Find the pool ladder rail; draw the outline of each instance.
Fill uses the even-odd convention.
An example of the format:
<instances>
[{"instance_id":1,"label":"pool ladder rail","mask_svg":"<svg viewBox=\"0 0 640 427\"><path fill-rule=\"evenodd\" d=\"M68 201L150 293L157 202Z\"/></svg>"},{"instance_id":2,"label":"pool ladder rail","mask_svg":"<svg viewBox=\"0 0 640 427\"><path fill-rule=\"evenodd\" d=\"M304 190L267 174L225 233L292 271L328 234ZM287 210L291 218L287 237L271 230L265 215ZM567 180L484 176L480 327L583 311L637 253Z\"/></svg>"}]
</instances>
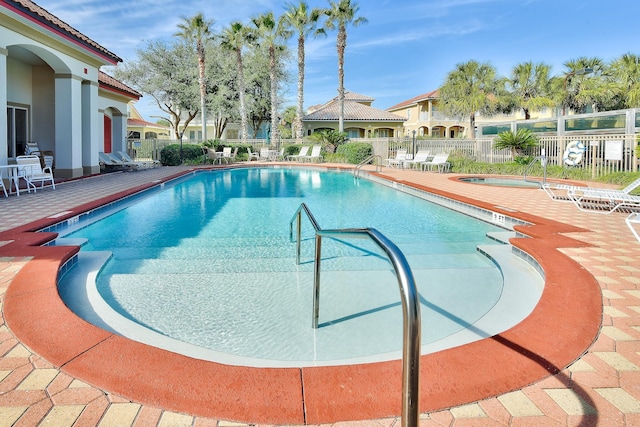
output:
<instances>
[{"instance_id":1,"label":"pool ladder rail","mask_svg":"<svg viewBox=\"0 0 640 427\"><path fill-rule=\"evenodd\" d=\"M542 155L534 157L525 170L523 177L523 181L526 182L537 183L541 188L546 185L547 173L547 158L543 150ZM531 180L527 179L527 175L533 166L539 159L543 168L543 178L542 183L536 180Z\"/></svg>"},{"instance_id":2,"label":"pool ladder rail","mask_svg":"<svg viewBox=\"0 0 640 427\"><path fill-rule=\"evenodd\" d=\"M379 155L371 155L358 164L353 170L353 174L356 179L359 178L359 174L362 167L373 162L376 168L374 172L380 172L382 169L382 157Z\"/></svg>"},{"instance_id":3,"label":"pool ladder rail","mask_svg":"<svg viewBox=\"0 0 640 427\"><path fill-rule=\"evenodd\" d=\"M296 264L300 264L302 220L303 211L315 230L313 305L313 328L318 328L322 238L369 238L379 247L383 250L393 267L397 278L400 292L403 312L403 364L402 427L413 427L418 425L419 417L419 371L421 339L421 318L418 292L412 272L405 256L395 244L376 229L368 228L322 229L306 204L302 202L290 222L290 238L293 242L294 221L296 225Z\"/></svg>"}]
</instances>

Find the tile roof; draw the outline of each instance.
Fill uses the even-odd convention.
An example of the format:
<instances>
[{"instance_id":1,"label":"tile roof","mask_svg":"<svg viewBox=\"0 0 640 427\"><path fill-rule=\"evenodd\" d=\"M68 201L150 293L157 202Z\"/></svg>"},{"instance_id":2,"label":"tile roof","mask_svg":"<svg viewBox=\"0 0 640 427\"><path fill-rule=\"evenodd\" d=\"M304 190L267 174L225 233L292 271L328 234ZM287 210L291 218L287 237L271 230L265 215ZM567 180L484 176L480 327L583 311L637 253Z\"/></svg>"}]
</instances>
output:
<instances>
[{"instance_id":1,"label":"tile roof","mask_svg":"<svg viewBox=\"0 0 640 427\"><path fill-rule=\"evenodd\" d=\"M439 90L438 89L422 94L410 99L402 102L386 109L390 111L401 108L418 103L418 102L430 99L437 99L439 96Z\"/></svg>"},{"instance_id":2,"label":"tile roof","mask_svg":"<svg viewBox=\"0 0 640 427\"><path fill-rule=\"evenodd\" d=\"M142 95L138 92L125 84L101 71L99 71L98 75L98 79L100 86L105 86L108 88L113 89L117 92L119 92L134 98L139 99Z\"/></svg>"},{"instance_id":3,"label":"tile roof","mask_svg":"<svg viewBox=\"0 0 640 427\"><path fill-rule=\"evenodd\" d=\"M141 119L133 118L128 118L127 121L127 125L130 126L136 126L143 127L156 128L169 130L170 129L166 126L161 125L156 123L149 122Z\"/></svg>"},{"instance_id":4,"label":"tile roof","mask_svg":"<svg viewBox=\"0 0 640 427\"><path fill-rule=\"evenodd\" d=\"M345 91L345 100L347 100L359 102L374 102L375 98L360 94L349 91ZM338 100L338 96L336 96L333 100L337 101Z\"/></svg>"},{"instance_id":5,"label":"tile roof","mask_svg":"<svg viewBox=\"0 0 640 427\"><path fill-rule=\"evenodd\" d=\"M350 92L346 92L344 106L344 121L390 121L403 122L407 119L401 116L360 103L361 102L373 102L373 98ZM339 104L336 96L330 101L319 108L303 117L303 121L339 121Z\"/></svg>"},{"instance_id":6,"label":"tile roof","mask_svg":"<svg viewBox=\"0 0 640 427\"><path fill-rule=\"evenodd\" d=\"M32 1L26 0L1 0L0 5L13 10L22 15L40 24L55 33L73 41L91 51L92 51L112 63L122 62L121 58L60 19Z\"/></svg>"}]
</instances>

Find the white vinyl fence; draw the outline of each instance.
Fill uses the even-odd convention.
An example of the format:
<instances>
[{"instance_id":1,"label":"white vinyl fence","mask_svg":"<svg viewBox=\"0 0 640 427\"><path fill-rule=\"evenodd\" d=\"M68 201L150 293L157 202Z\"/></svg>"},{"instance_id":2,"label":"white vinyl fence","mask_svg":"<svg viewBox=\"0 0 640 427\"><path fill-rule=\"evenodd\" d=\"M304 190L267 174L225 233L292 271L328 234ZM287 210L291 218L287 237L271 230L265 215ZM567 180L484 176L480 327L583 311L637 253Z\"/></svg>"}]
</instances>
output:
<instances>
[{"instance_id":1,"label":"white vinyl fence","mask_svg":"<svg viewBox=\"0 0 640 427\"><path fill-rule=\"evenodd\" d=\"M544 136L538 136L538 146L531 151L530 155L535 156L546 155L549 165L581 168L590 171L592 178L611 173L638 171L639 160L636 156L636 148L639 139L637 135L600 135ZM420 150L428 150L432 155L438 153L463 154L479 162L492 163L509 162L513 160L510 150L493 150L494 138L488 137L473 139L452 139L444 138L414 139L406 137L404 138L373 138L353 139L349 142L364 142L373 145L374 154L379 155L384 159L395 156L397 149L406 149L408 153L414 153ZM128 149L131 156L138 159L159 159L163 147L180 142L172 140L128 140ZM580 161L574 166L569 166L563 162L568 145L578 145L584 148ZM247 140L255 151L265 146L274 147L274 143L269 144L263 139ZM281 140L279 146L294 144L296 140ZM243 143L239 140L226 141L233 144ZM183 141L183 144L199 143L199 141ZM311 144L306 140L304 144Z\"/></svg>"}]
</instances>

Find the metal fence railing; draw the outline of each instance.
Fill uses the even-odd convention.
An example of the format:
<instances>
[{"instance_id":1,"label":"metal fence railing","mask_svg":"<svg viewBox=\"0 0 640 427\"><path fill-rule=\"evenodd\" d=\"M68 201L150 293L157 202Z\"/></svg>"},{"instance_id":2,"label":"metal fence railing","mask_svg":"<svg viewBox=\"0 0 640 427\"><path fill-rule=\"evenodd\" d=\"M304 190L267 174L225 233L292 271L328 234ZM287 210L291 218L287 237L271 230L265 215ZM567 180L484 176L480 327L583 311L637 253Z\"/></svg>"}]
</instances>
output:
<instances>
[{"instance_id":1,"label":"metal fence railing","mask_svg":"<svg viewBox=\"0 0 640 427\"><path fill-rule=\"evenodd\" d=\"M565 152L569 144L577 144L584 149L579 163L572 167L580 168L590 172L593 178L603 175L618 172L634 172L639 170L639 161L636 149L639 143L637 135L604 135L541 136L538 137L538 146L534 147L528 154L532 156L540 156L543 152L546 156L549 165L565 166ZM495 138L459 139L413 139L408 137L389 141L387 157L394 156L398 149L406 149L408 153L414 153L420 150L428 150L432 154L444 152L449 153L463 154L474 159L479 162L490 163L501 163L513 161L512 153L507 149L497 150L493 148Z\"/></svg>"},{"instance_id":2,"label":"metal fence railing","mask_svg":"<svg viewBox=\"0 0 640 427\"><path fill-rule=\"evenodd\" d=\"M639 143L639 136L632 134L623 135L602 134L590 135L538 136L538 145L527 154L539 157L544 151L549 165L566 166L564 159L567 146L579 142L584 149L580 162L572 167L581 168L589 172L593 178L609 173L638 171L639 165L636 149ZM444 153L463 155L485 163L501 163L514 161L510 150L494 150L494 137L486 137L474 139L431 138L423 139L408 137L399 138L352 138L349 142L365 142L372 145L374 155L379 155L384 159L395 156L398 149L406 149L408 153L415 153L420 150L428 150L431 154ZM129 155L137 159L160 159L160 151L167 145L179 143L181 141L171 140L149 139L145 140L128 140ZM273 147L275 142L262 139L251 139L246 141L255 151L265 146ZM279 146L297 143L295 139L277 141ZM230 144L241 144L243 140L230 140L224 142ZM201 141L184 140L182 144L197 144ZM311 144L308 140L304 144Z\"/></svg>"}]
</instances>

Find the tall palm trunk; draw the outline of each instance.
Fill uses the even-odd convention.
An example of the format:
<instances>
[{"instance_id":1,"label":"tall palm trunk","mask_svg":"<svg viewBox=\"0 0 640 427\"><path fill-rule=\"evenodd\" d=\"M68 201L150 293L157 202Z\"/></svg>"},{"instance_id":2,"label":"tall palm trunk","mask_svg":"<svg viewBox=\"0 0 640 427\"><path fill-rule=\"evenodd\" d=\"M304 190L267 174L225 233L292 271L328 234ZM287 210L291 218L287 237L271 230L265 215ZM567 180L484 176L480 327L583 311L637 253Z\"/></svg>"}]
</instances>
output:
<instances>
[{"instance_id":1,"label":"tall palm trunk","mask_svg":"<svg viewBox=\"0 0 640 427\"><path fill-rule=\"evenodd\" d=\"M304 99L303 91L304 85L305 54L304 46L305 42L305 37L301 34L298 39L298 71L297 94L297 105L295 123L295 133L297 142L301 141L303 137L303 128L302 123Z\"/></svg>"},{"instance_id":2,"label":"tall palm trunk","mask_svg":"<svg viewBox=\"0 0 640 427\"><path fill-rule=\"evenodd\" d=\"M207 131L206 124L207 126L206 99L205 69L205 54L204 47L202 42L198 42L197 46L197 50L199 73L200 101L200 107L202 123L202 137L203 141L207 141Z\"/></svg>"},{"instance_id":3,"label":"tall palm trunk","mask_svg":"<svg viewBox=\"0 0 640 427\"><path fill-rule=\"evenodd\" d=\"M276 142L276 146L279 146L278 114L277 107L277 94L278 88L276 76L276 57L275 48L272 44L269 48L270 72L270 84L271 106L271 140Z\"/></svg>"},{"instance_id":4,"label":"tall palm trunk","mask_svg":"<svg viewBox=\"0 0 640 427\"><path fill-rule=\"evenodd\" d=\"M245 86L243 70L243 65L242 54L241 49L236 49L237 64L238 70L238 87L240 108L241 122L241 133L240 137L243 143L247 144L248 132L248 123L246 111L245 98Z\"/></svg>"},{"instance_id":5,"label":"tall palm trunk","mask_svg":"<svg viewBox=\"0 0 640 427\"><path fill-rule=\"evenodd\" d=\"M344 55L346 47L347 35L345 25L339 25L337 40L338 68L338 84L339 82L338 90L339 112L339 127L338 131L341 133L344 132L344 101L345 97L344 84Z\"/></svg>"}]
</instances>

